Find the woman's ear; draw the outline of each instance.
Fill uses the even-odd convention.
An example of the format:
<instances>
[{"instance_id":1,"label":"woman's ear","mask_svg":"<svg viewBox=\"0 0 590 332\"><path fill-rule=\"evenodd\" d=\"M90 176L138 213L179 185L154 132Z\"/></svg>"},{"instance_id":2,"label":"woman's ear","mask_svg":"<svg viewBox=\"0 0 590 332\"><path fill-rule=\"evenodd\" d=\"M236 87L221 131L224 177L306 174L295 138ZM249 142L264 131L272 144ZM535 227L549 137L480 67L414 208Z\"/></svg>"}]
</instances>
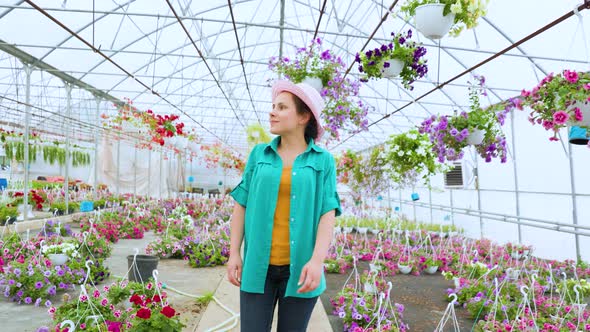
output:
<instances>
[{"instance_id":1,"label":"woman's ear","mask_svg":"<svg viewBox=\"0 0 590 332\"><path fill-rule=\"evenodd\" d=\"M299 124L303 125L307 125L307 124L311 119L311 113L309 112L305 112L304 114L300 115L299 120Z\"/></svg>"}]
</instances>

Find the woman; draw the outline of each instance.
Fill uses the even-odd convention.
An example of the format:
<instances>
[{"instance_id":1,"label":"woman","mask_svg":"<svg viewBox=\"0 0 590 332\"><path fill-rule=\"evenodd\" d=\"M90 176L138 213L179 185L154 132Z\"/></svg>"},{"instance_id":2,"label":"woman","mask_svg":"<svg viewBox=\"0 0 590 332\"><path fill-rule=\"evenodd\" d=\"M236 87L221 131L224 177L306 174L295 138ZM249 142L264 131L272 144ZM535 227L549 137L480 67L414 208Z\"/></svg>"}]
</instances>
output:
<instances>
[{"instance_id":1,"label":"woman","mask_svg":"<svg viewBox=\"0 0 590 332\"><path fill-rule=\"evenodd\" d=\"M241 331L254 332L270 331L275 306L278 301L278 331L305 331L310 317L318 297L326 288L323 272L323 263L332 239L335 217L340 215L340 202L336 189L336 176L335 163L331 154L315 145L324 132L320 120L320 113L324 106L321 96L315 89L306 84L295 84L284 80L275 82L272 88L273 105L270 115L270 132L279 136L268 144L259 144L251 151L241 182L230 194L236 201L231 222L231 235L230 256L227 267L229 282L241 288L240 299ZM243 238L245 243L243 266L240 251Z\"/></svg>"}]
</instances>

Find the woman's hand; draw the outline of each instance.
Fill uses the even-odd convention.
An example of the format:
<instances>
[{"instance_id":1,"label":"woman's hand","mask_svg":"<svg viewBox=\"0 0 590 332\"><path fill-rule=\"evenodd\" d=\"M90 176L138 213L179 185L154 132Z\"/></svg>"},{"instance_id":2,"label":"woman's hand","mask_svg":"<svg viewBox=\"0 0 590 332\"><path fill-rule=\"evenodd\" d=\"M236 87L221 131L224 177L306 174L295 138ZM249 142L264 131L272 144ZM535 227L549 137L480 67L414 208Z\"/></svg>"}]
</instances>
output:
<instances>
[{"instance_id":1,"label":"woman's hand","mask_svg":"<svg viewBox=\"0 0 590 332\"><path fill-rule=\"evenodd\" d=\"M298 285L302 285L297 292L302 293L309 292L315 290L319 286L321 278L323 271L323 260L316 260L312 259L302 269Z\"/></svg>"},{"instance_id":2,"label":"woman's hand","mask_svg":"<svg viewBox=\"0 0 590 332\"><path fill-rule=\"evenodd\" d=\"M240 287L241 283L242 269L242 260L240 254L231 254L228 261L227 266L227 270L228 280L234 285Z\"/></svg>"}]
</instances>

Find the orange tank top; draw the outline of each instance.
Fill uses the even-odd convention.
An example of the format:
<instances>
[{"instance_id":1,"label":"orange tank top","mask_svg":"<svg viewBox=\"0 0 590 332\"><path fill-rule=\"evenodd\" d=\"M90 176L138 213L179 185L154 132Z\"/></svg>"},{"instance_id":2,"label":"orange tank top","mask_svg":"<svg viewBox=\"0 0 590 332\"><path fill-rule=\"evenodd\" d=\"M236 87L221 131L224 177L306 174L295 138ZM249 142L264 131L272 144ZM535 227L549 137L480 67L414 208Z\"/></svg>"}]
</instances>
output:
<instances>
[{"instance_id":1,"label":"orange tank top","mask_svg":"<svg viewBox=\"0 0 590 332\"><path fill-rule=\"evenodd\" d=\"M291 177L291 167L283 168L280 183L278 196L274 218L271 247L270 260L270 265L286 265L290 264L289 222L290 212Z\"/></svg>"}]
</instances>

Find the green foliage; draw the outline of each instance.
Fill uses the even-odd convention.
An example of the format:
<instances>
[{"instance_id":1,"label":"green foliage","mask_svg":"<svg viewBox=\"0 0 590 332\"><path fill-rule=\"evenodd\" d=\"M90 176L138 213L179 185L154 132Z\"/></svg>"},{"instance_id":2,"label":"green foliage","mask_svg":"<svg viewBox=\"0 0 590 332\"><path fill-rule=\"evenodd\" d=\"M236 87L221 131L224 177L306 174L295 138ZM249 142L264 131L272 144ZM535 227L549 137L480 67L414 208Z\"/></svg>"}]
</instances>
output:
<instances>
[{"instance_id":1,"label":"green foliage","mask_svg":"<svg viewBox=\"0 0 590 332\"><path fill-rule=\"evenodd\" d=\"M25 158L25 146L24 142L20 141L6 141L4 144L6 154L6 158L10 160L14 159L18 162L23 162ZM29 163L32 163L36 161L37 148L36 145L29 144Z\"/></svg>"},{"instance_id":2,"label":"green foliage","mask_svg":"<svg viewBox=\"0 0 590 332\"><path fill-rule=\"evenodd\" d=\"M409 187L414 186L419 178L423 179L423 183L429 185L431 176L446 171L448 167L435 161L437 157L433 150L432 144L427 134L421 134L415 129L408 132L390 136L390 138L386 143L386 156L387 164L385 168L393 181L401 187Z\"/></svg>"},{"instance_id":3,"label":"green foliage","mask_svg":"<svg viewBox=\"0 0 590 332\"><path fill-rule=\"evenodd\" d=\"M14 221L18 215L17 209L16 207L12 207L2 206L4 207L0 207L0 225L4 225L8 219L10 222L11 218Z\"/></svg>"},{"instance_id":4,"label":"green foliage","mask_svg":"<svg viewBox=\"0 0 590 332\"><path fill-rule=\"evenodd\" d=\"M248 143L251 148L258 144L263 143L267 143L271 141L271 137L260 124L256 123L249 125L246 129Z\"/></svg>"}]
</instances>

